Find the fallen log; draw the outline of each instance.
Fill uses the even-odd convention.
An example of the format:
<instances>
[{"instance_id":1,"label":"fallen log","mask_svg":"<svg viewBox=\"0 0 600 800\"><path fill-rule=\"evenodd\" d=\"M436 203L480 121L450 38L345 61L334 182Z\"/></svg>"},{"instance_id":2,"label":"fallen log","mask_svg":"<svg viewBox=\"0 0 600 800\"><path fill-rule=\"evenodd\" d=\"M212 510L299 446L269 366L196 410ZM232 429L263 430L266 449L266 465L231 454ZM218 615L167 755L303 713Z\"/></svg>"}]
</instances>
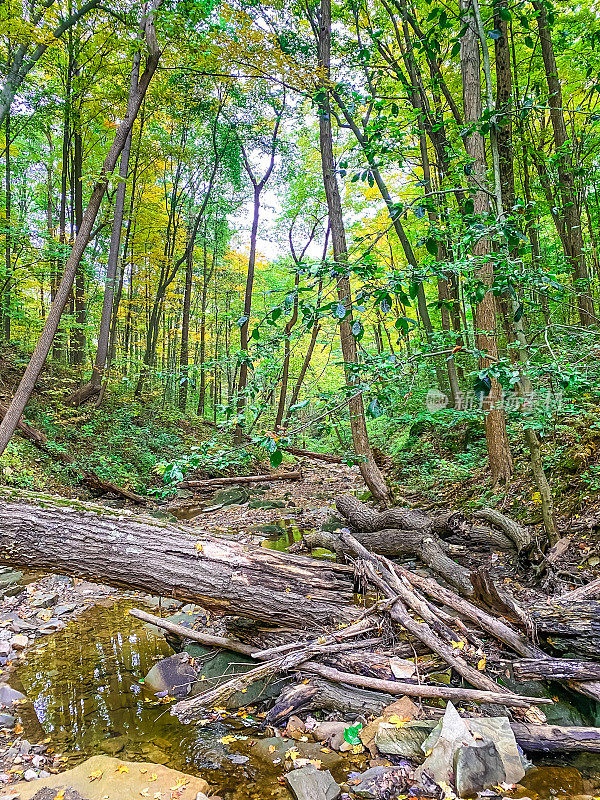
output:
<instances>
[{"instance_id":1,"label":"fallen log","mask_svg":"<svg viewBox=\"0 0 600 800\"><path fill-rule=\"evenodd\" d=\"M418 558L446 581L460 590L462 594L469 596L473 591L469 571L451 559L446 551L447 545L428 531L388 529L370 532L357 532L353 534L358 541L371 552L391 557L410 555ZM322 548L330 550L340 556L350 551L340 535L323 531L303 532L303 541L309 549Z\"/></svg>"},{"instance_id":2,"label":"fallen log","mask_svg":"<svg viewBox=\"0 0 600 800\"><path fill-rule=\"evenodd\" d=\"M302 471L286 471L288 472L273 473L245 476L226 476L200 480L191 480L181 481L178 485L183 488L197 489L204 488L208 488L219 485L234 485L252 483L290 480L291 481L302 480Z\"/></svg>"},{"instance_id":3,"label":"fallen log","mask_svg":"<svg viewBox=\"0 0 600 800\"><path fill-rule=\"evenodd\" d=\"M349 522L351 527L360 532L366 532L381 531L385 529L418 530L429 533L434 525L431 519L420 510L405 508L393 508L378 512L360 501L354 495L344 494L336 499L336 507L339 513Z\"/></svg>"},{"instance_id":4,"label":"fallen log","mask_svg":"<svg viewBox=\"0 0 600 800\"><path fill-rule=\"evenodd\" d=\"M600 595L600 578L596 578L596 579L585 585L579 587L571 591L560 595L559 599L562 603L582 600L587 599L597 599Z\"/></svg>"},{"instance_id":5,"label":"fallen log","mask_svg":"<svg viewBox=\"0 0 600 800\"><path fill-rule=\"evenodd\" d=\"M42 495L35 495L0 487L0 563L23 566L86 578L111 585L194 602L216 612L239 615L274 624L319 630L334 622L353 622L360 612L353 604L353 571L350 567L245 544L230 537L204 536L192 529L151 518L137 517L128 512L101 507L90 507L78 502Z\"/></svg>"},{"instance_id":6,"label":"fallen log","mask_svg":"<svg viewBox=\"0 0 600 800\"><path fill-rule=\"evenodd\" d=\"M538 634L547 640L550 645L558 652L580 655L586 658L596 658L600 650L600 602L593 600L583 600L572 602L564 601L563 597L559 597L548 603L535 604L530 613Z\"/></svg>"},{"instance_id":7,"label":"fallen log","mask_svg":"<svg viewBox=\"0 0 600 800\"><path fill-rule=\"evenodd\" d=\"M518 744L525 750L531 752L583 752L600 753L600 728L592 727L567 727L548 725L531 725L518 722L511 722L511 726Z\"/></svg>"},{"instance_id":8,"label":"fallen log","mask_svg":"<svg viewBox=\"0 0 600 800\"><path fill-rule=\"evenodd\" d=\"M527 552L533 547L535 541L533 533L504 514L492 508L485 508L478 511L474 512L474 516L484 520L499 528L514 544L518 553Z\"/></svg>"},{"instance_id":9,"label":"fallen log","mask_svg":"<svg viewBox=\"0 0 600 800\"><path fill-rule=\"evenodd\" d=\"M298 457L303 457L315 460L320 460L329 463L334 463L339 464L343 463L343 459L339 456L331 454L316 452L294 447L288 446L280 448L284 451Z\"/></svg>"},{"instance_id":10,"label":"fallen log","mask_svg":"<svg viewBox=\"0 0 600 800\"><path fill-rule=\"evenodd\" d=\"M579 681L600 680L600 664L589 661L570 659L563 659L545 658L543 659L523 659L513 662L513 669L514 677L518 680L540 679L545 680L574 679Z\"/></svg>"}]
</instances>

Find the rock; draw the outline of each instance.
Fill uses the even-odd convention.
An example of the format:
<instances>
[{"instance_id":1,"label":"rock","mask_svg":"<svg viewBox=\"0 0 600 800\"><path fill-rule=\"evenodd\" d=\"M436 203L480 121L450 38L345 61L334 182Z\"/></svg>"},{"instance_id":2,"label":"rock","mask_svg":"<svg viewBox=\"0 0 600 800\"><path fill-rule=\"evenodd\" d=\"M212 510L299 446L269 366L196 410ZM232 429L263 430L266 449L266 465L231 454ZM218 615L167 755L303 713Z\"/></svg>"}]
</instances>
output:
<instances>
[{"instance_id":1,"label":"rock","mask_svg":"<svg viewBox=\"0 0 600 800\"><path fill-rule=\"evenodd\" d=\"M62 616L64 614L73 612L78 606L74 603L66 603L64 604L60 604L55 606L53 610L55 616L58 617Z\"/></svg>"},{"instance_id":2,"label":"rock","mask_svg":"<svg viewBox=\"0 0 600 800\"><path fill-rule=\"evenodd\" d=\"M455 754L454 763L455 784L458 797L471 797L483 790L504 782L505 778L504 764L493 741L484 738L471 744L459 747Z\"/></svg>"},{"instance_id":3,"label":"rock","mask_svg":"<svg viewBox=\"0 0 600 800\"><path fill-rule=\"evenodd\" d=\"M49 635L57 632L61 630L65 627L65 623L57 619L51 619L43 625L37 629L39 633L45 635Z\"/></svg>"},{"instance_id":4,"label":"rock","mask_svg":"<svg viewBox=\"0 0 600 800\"><path fill-rule=\"evenodd\" d=\"M299 739L306 734L306 727L303 721L299 717L292 715L288 720L286 728L283 735L293 739Z\"/></svg>"},{"instance_id":5,"label":"rock","mask_svg":"<svg viewBox=\"0 0 600 800\"><path fill-rule=\"evenodd\" d=\"M99 748L102 752L113 756L120 752L124 749L127 740L125 736L113 736L99 742Z\"/></svg>"},{"instance_id":6,"label":"rock","mask_svg":"<svg viewBox=\"0 0 600 800\"><path fill-rule=\"evenodd\" d=\"M312 731L313 735L317 741L327 744L336 750L339 750L345 742L344 733L349 724L341 721L332 721L328 722L319 722Z\"/></svg>"},{"instance_id":7,"label":"rock","mask_svg":"<svg viewBox=\"0 0 600 800\"><path fill-rule=\"evenodd\" d=\"M480 735L494 742L496 748L504 765L505 776L502 782L513 784L518 784L525 775L525 769L508 717L483 717L481 718L471 718L466 721L471 732L475 735Z\"/></svg>"},{"instance_id":8,"label":"rock","mask_svg":"<svg viewBox=\"0 0 600 800\"><path fill-rule=\"evenodd\" d=\"M23 777L26 781L30 781L37 780L38 778L38 772L34 769L29 768L31 769L26 770Z\"/></svg>"},{"instance_id":9,"label":"rock","mask_svg":"<svg viewBox=\"0 0 600 800\"><path fill-rule=\"evenodd\" d=\"M59 596L57 593L43 593L34 595L32 599L29 604L31 608L49 608L57 603Z\"/></svg>"},{"instance_id":10,"label":"rock","mask_svg":"<svg viewBox=\"0 0 600 800\"><path fill-rule=\"evenodd\" d=\"M258 740L252 749L252 754L258 759L268 764L275 765L284 764L287 752L291 749L298 751L300 757L309 759L320 760L325 769L333 769L341 763L342 757L336 752L324 753L320 744L311 742L304 742L281 738L272 737Z\"/></svg>"},{"instance_id":11,"label":"rock","mask_svg":"<svg viewBox=\"0 0 600 800\"><path fill-rule=\"evenodd\" d=\"M5 640L0 640L0 658L7 658L11 651L11 647L10 642Z\"/></svg>"},{"instance_id":12,"label":"rock","mask_svg":"<svg viewBox=\"0 0 600 800\"><path fill-rule=\"evenodd\" d=\"M27 647L29 643L29 637L23 634L16 634L11 638L10 643L12 648L18 651L23 650Z\"/></svg>"},{"instance_id":13,"label":"rock","mask_svg":"<svg viewBox=\"0 0 600 800\"><path fill-rule=\"evenodd\" d=\"M32 757L32 764L34 768L39 769L43 767L47 759L43 756L37 754Z\"/></svg>"},{"instance_id":14,"label":"rock","mask_svg":"<svg viewBox=\"0 0 600 800\"><path fill-rule=\"evenodd\" d=\"M155 693L165 692L169 695L179 699L185 697L190 691L192 683L197 679L196 670L190 665L188 653L184 652L163 659L153 666L145 677L144 682L146 688Z\"/></svg>"},{"instance_id":15,"label":"rock","mask_svg":"<svg viewBox=\"0 0 600 800\"><path fill-rule=\"evenodd\" d=\"M381 715L386 722L392 717L396 717L404 722L408 722L416 718L419 713L419 708L410 698L405 696L387 706L383 711Z\"/></svg>"},{"instance_id":16,"label":"rock","mask_svg":"<svg viewBox=\"0 0 600 800\"><path fill-rule=\"evenodd\" d=\"M45 788L36 793L33 800L55 800L57 794L56 789ZM63 800L87 800L87 798L83 797L79 792L71 788L63 787L64 791Z\"/></svg>"},{"instance_id":17,"label":"rock","mask_svg":"<svg viewBox=\"0 0 600 800\"><path fill-rule=\"evenodd\" d=\"M340 796L341 790L340 786L334 780L329 771L323 771L319 770L313 765L309 765L292 771L286 774L285 779L288 786L296 799L297 800L335 800Z\"/></svg>"},{"instance_id":18,"label":"rock","mask_svg":"<svg viewBox=\"0 0 600 800\"><path fill-rule=\"evenodd\" d=\"M6 713L0 713L0 728L9 729L14 727L16 723L16 719L13 715Z\"/></svg>"},{"instance_id":19,"label":"rock","mask_svg":"<svg viewBox=\"0 0 600 800\"><path fill-rule=\"evenodd\" d=\"M8 627L15 633L20 633L24 631L33 630L36 628L35 624L27 620L21 619L13 619Z\"/></svg>"},{"instance_id":20,"label":"rock","mask_svg":"<svg viewBox=\"0 0 600 800\"><path fill-rule=\"evenodd\" d=\"M33 783L21 782L10 786L21 800L40 800L37 794L43 790L51 789L54 793L49 795L50 800L54 799L59 790L68 788L79 793L72 796L74 800L140 800L141 793L147 791L148 796L152 798L155 793L162 793L163 798L171 797L171 788L178 780L185 781L186 787L181 799L194 798L199 792L211 796L210 787L204 779L183 773L149 762L126 762L106 756L94 756L76 767L66 772L37 780ZM150 783L149 779L152 774L156 774L157 779ZM94 780L89 780L92 773L96 776ZM65 793L65 800L70 800L69 795ZM39 795L45 800L47 796Z\"/></svg>"},{"instance_id":21,"label":"rock","mask_svg":"<svg viewBox=\"0 0 600 800\"><path fill-rule=\"evenodd\" d=\"M372 767L357 777L347 783L351 785L353 794L375 800L386 800L390 797L397 797L399 793L404 793L412 779L412 772L406 764L392 767L380 766Z\"/></svg>"},{"instance_id":22,"label":"rock","mask_svg":"<svg viewBox=\"0 0 600 800\"><path fill-rule=\"evenodd\" d=\"M424 762L415 772L415 778L418 782L424 774L426 775L438 784L444 783L449 785L453 784L454 772L454 756L458 748L475 744L475 740L464 721L459 715L452 703L448 701L443 718L423 744L422 748L424 752L430 752Z\"/></svg>"},{"instance_id":23,"label":"rock","mask_svg":"<svg viewBox=\"0 0 600 800\"><path fill-rule=\"evenodd\" d=\"M0 705L5 706L10 706L19 701L26 699L22 693L14 689L5 683L0 683Z\"/></svg>"},{"instance_id":24,"label":"rock","mask_svg":"<svg viewBox=\"0 0 600 800\"><path fill-rule=\"evenodd\" d=\"M416 761L422 761L424 757L422 746L432 731L433 723L426 721L413 721L401 727L385 722L380 722L375 735L375 744L380 753L398 755Z\"/></svg>"}]
</instances>

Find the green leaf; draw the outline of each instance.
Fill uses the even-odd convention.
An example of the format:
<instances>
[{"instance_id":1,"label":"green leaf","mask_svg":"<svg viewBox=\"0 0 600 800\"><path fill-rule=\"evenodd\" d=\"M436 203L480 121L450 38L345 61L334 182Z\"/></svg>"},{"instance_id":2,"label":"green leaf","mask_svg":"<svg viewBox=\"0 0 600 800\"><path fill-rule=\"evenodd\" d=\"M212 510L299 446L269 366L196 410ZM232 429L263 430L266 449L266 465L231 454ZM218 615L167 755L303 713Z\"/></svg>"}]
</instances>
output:
<instances>
[{"instance_id":1,"label":"green leaf","mask_svg":"<svg viewBox=\"0 0 600 800\"><path fill-rule=\"evenodd\" d=\"M518 323L521 319L523 315L524 311L524 306L522 302L521 302L515 312L514 317L514 321Z\"/></svg>"},{"instance_id":2,"label":"green leaf","mask_svg":"<svg viewBox=\"0 0 600 800\"><path fill-rule=\"evenodd\" d=\"M350 726L345 728L343 736L345 741L349 744L354 746L362 744L358 734L363 727L362 723L359 723L355 726Z\"/></svg>"},{"instance_id":3,"label":"green leaf","mask_svg":"<svg viewBox=\"0 0 600 800\"><path fill-rule=\"evenodd\" d=\"M432 255L437 257L438 253L438 243L436 239L431 237L426 240L425 245L428 252Z\"/></svg>"},{"instance_id":4,"label":"green leaf","mask_svg":"<svg viewBox=\"0 0 600 800\"><path fill-rule=\"evenodd\" d=\"M277 468L282 462L283 458L283 454L280 449L276 449L270 456L270 463L273 468Z\"/></svg>"}]
</instances>

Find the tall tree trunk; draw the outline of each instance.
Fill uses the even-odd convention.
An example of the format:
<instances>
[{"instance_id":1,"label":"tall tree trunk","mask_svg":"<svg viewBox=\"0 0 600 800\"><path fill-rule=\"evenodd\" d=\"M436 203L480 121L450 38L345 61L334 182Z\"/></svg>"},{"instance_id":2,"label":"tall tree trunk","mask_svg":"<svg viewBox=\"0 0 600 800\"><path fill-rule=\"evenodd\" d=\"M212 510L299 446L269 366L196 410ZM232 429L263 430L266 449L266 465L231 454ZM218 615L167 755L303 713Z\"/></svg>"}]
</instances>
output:
<instances>
[{"instance_id":1,"label":"tall tree trunk","mask_svg":"<svg viewBox=\"0 0 600 800\"><path fill-rule=\"evenodd\" d=\"M546 7L542 0L532 0L532 5L536 13L538 29L548 91L548 102L554 139L555 150L558 155L556 162L558 177L561 206L560 213L565 237L566 255L572 267L580 322L584 327L597 323L591 290L585 254L581 222L581 210L575 183L572 143L568 134L564 111L562 88L560 83Z\"/></svg>"},{"instance_id":2,"label":"tall tree trunk","mask_svg":"<svg viewBox=\"0 0 600 800\"><path fill-rule=\"evenodd\" d=\"M86 339L85 331L86 315L85 290L85 267L82 260L78 266L75 278L74 304L75 308L75 327L72 337L72 364L80 366L84 364ZM82 166L83 157L82 148L81 117L78 111L75 124L74 137L74 169L73 174L75 230L78 231L81 225L83 217L83 199Z\"/></svg>"},{"instance_id":3,"label":"tall tree trunk","mask_svg":"<svg viewBox=\"0 0 600 800\"><path fill-rule=\"evenodd\" d=\"M145 22L145 37L148 48L148 54L144 71L138 83L134 96L130 100L125 114L115 134L114 140L102 166L100 175L93 189L55 297L48 314L44 328L24 374L0 426L0 455L4 452L17 426L41 372L59 325L60 319L72 288L76 272L89 241L94 223L107 187L110 177L128 137L151 79L156 69L160 56L160 51L156 39L153 17L162 0L154 0Z\"/></svg>"},{"instance_id":4,"label":"tall tree trunk","mask_svg":"<svg viewBox=\"0 0 600 800\"><path fill-rule=\"evenodd\" d=\"M474 188L474 214L483 216L489 212L488 198L484 188L487 184L485 148L484 139L477 127L482 113L481 72L478 36L473 19L469 14L470 0L461 0L461 10L466 31L460 41L460 53L465 124L474 128L470 134L464 137L465 150L472 161L471 181ZM485 355L481 357L479 367L484 370L497 360L498 352L496 333L496 301L491 289L494 280L493 265L486 256L492 251L488 237L483 236L472 246L472 254L475 262L480 262L481 266L476 266L476 276L486 288L485 297L476 306L475 321L477 346ZM501 397L501 388L496 379L492 378L489 393L486 398L484 410L485 428L489 462L493 482L507 481L512 473L512 459L506 429L504 410L499 408Z\"/></svg>"},{"instance_id":5,"label":"tall tree trunk","mask_svg":"<svg viewBox=\"0 0 600 800\"><path fill-rule=\"evenodd\" d=\"M346 382L350 394L349 405L350 422L354 448L357 456L362 459L359 465L362 477L375 498L385 504L389 499L389 491L384 478L375 462L368 437L362 394L355 387L358 379L353 370L358 363L357 345L352 330L352 302L350 281L348 271L348 255L340 194L336 178L329 98L331 34L331 0L321 0L318 34L319 65L323 72L323 80L320 87L319 118L319 138L323 178L327 202L334 258L340 269L340 273L337 279L337 291L339 302L346 308L346 315L340 323L340 335L342 352L345 364Z\"/></svg>"},{"instance_id":6,"label":"tall tree trunk","mask_svg":"<svg viewBox=\"0 0 600 800\"><path fill-rule=\"evenodd\" d=\"M181 411L185 413L187 405L189 374L189 330L193 274L194 256L194 250L190 247L186 260L185 283L182 316L180 355L180 372L178 406Z\"/></svg>"},{"instance_id":7,"label":"tall tree trunk","mask_svg":"<svg viewBox=\"0 0 600 800\"><path fill-rule=\"evenodd\" d=\"M5 238L5 281L2 302L2 330L5 341L10 341L11 333L11 299L12 265L11 252L12 248L11 235L11 226L12 222L11 215L11 163L10 154L11 134L10 125L11 117L9 111L5 118L5 223L6 227Z\"/></svg>"}]
</instances>

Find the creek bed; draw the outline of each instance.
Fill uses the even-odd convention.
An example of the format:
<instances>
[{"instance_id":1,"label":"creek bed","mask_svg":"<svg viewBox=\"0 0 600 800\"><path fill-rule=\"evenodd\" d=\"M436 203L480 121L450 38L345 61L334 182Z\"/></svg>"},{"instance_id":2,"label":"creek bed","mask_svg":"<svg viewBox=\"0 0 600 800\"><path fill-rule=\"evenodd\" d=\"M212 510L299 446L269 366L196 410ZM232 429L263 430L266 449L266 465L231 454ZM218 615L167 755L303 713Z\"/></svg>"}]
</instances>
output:
<instances>
[{"instance_id":1,"label":"creek bed","mask_svg":"<svg viewBox=\"0 0 600 800\"><path fill-rule=\"evenodd\" d=\"M156 662L172 653L165 639L128 614L129 609L140 604L139 599L122 599L91 607L54 635L38 641L28 651L11 682L31 699L32 703L22 707L21 714L25 737L35 741L48 736L54 749L65 757L65 768L69 768L94 755L106 754L130 761L150 761L206 778L215 793L227 800L246 798L265 800L269 798L289 798L287 791L277 783L278 773L251 757L258 729L241 716L203 725L184 725L169 713L169 707L143 691L140 680ZM223 744L220 738L235 735L235 742Z\"/></svg>"}]
</instances>

